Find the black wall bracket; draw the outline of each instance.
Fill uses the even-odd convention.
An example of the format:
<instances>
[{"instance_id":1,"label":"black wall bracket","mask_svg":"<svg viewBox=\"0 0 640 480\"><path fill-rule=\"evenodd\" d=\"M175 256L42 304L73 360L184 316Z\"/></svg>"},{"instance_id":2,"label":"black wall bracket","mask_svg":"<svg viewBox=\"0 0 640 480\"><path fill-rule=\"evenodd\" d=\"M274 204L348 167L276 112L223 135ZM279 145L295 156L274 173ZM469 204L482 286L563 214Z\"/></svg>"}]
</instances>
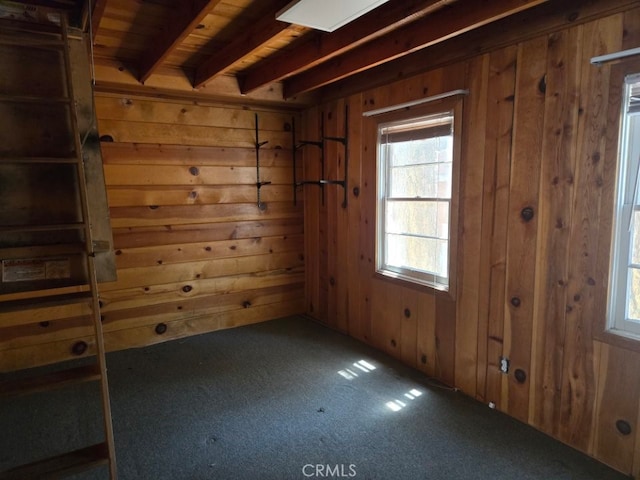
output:
<instances>
[{"instance_id":1,"label":"black wall bracket","mask_svg":"<svg viewBox=\"0 0 640 480\"><path fill-rule=\"evenodd\" d=\"M257 112L255 115L255 139L256 161L256 175L257 201L257 205L260 210L266 210L266 204L261 201L261 188L264 186L273 183L269 181L261 181L260 170L260 151L261 147L268 143L268 141L259 142L259 120Z\"/></svg>"},{"instance_id":2,"label":"black wall bracket","mask_svg":"<svg viewBox=\"0 0 640 480\"><path fill-rule=\"evenodd\" d=\"M348 106L345 106L344 131L344 137L339 137L329 136L325 135L324 116L323 112L321 116L320 135L320 140L314 141L304 140L297 142L295 136L295 124L293 123L292 147L293 151L293 174L294 206L297 202L297 191L298 187L308 185L317 185L321 188L322 196L322 206L325 202L324 185L339 185L343 187L344 193L344 197L342 207L346 209L348 201L348 174L349 152ZM298 181L297 176L297 151L308 145L315 146L321 149L321 178L318 180L306 180ZM325 179L325 143L330 141L341 143L344 147L344 177L341 179Z\"/></svg>"}]
</instances>

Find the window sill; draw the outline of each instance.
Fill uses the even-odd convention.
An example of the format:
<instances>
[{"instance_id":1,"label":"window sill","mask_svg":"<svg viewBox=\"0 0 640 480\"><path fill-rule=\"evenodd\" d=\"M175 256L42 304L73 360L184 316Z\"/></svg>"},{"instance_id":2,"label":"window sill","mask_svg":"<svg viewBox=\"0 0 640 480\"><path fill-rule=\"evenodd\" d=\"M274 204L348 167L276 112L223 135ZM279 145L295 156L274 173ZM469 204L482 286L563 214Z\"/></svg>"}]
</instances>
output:
<instances>
[{"instance_id":1,"label":"window sill","mask_svg":"<svg viewBox=\"0 0 640 480\"><path fill-rule=\"evenodd\" d=\"M451 288L448 290L439 289L429 285L419 283L403 277L376 271L374 274L374 278L400 286L446 299L451 301L455 301L455 293L451 291Z\"/></svg>"},{"instance_id":2,"label":"window sill","mask_svg":"<svg viewBox=\"0 0 640 480\"><path fill-rule=\"evenodd\" d=\"M616 333L616 331L607 329L608 330L600 331L594 334L594 340L614 346L640 353L640 335L636 335L624 332Z\"/></svg>"}]
</instances>

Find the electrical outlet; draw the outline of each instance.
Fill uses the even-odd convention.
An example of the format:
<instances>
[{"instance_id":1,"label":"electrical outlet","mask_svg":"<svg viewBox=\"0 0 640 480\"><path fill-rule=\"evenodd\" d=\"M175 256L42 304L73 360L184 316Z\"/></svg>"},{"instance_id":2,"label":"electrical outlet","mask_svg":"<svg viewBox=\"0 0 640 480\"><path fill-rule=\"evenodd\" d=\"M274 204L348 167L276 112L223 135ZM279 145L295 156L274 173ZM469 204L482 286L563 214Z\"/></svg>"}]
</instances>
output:
<instances>
[{"instance_id":1,"label":"electrical outlet","mask_svg":"<svg viewBox=\"0 0 640 480\"><path fill-rule=\"evenodd\" d=\"M500 371L505 374L507 374L509 372L509 368L510 364L509 359L505 357L500 357Z\"/></svg>"}]
</instances>

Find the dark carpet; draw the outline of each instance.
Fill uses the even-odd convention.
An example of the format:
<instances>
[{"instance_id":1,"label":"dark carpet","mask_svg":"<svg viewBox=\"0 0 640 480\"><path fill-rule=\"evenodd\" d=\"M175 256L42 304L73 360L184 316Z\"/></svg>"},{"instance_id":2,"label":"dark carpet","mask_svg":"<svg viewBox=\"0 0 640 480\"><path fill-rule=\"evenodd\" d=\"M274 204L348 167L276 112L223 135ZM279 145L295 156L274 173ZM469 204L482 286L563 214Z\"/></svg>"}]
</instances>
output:
<instances>
[{"instance_id":1,"label":"dark carpet","mask_svg":"<svg viewBox=\"0 0 640 480\"><path fill-rule=\"evenodd\" d=\"M425 376L352 339L298 316L199 336L144 348L108 354L108 362L119 476L120 480L206 480L278 480L316 478L349 478L375 480L536 479L610 480L628 478L580 453L457 392L440 387ZM83 385L64 390L0 402L0 470L102 440L96 385ZM104 479L106 471L94 470L75 479Z\"/></svg>"}]
</instances>

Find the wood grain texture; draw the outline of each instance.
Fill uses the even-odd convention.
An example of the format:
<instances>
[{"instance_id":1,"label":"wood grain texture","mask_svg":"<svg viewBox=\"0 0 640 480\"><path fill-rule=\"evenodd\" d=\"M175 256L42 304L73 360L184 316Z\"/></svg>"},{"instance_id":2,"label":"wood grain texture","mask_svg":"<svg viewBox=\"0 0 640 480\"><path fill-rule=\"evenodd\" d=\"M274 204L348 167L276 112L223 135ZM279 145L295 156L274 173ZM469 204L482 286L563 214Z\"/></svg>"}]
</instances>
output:
<instances>
[{"instance_id":1,"label":"wood grain texture","mask_svg":"<svg viewBox=\"0 0 640 480\"><path fill-rule=\"evenodd\" d=\"M632 470L634 455L637 448L636 441L636 435L638 424L638 399L640 395L640 382L635 375L631 377L625 372L632 371L637 372L640 367L640 354L605 344L602 344L598 372L600 379L597 394L597 410L593 427L595 439L594 454L600 460L625 473L630 474ZM615 423L621 420L627 422L631 427L632 433L624 436L617 428Z\"/></svg>"},{"instance_id":2,"label":"wood grain texture","mask_svg":"<svg viewBox=\"0 0 640 480\"><path fill-rule=\"evenodd\" d=\"M294 207L290 185L292 174L292 116L290 112L264 107L256 110L211 103L197 103L137 96L103 94L96 97L101 134L114 136L115 142L103 141L101 145L105 158L104 171L108 188L110 222L114 229L118 280L100 285L100 291L108 348L140 346L218 328L272 319L275 312L300 313L304 295L303 200ZM82 322L88 312L74 305L11 314L4 323L0 369L35 365L69 358L73 341L89 333ZM259 115L260 140L271 140L261 151L261 180L273 182L262 189L266 209L258 209L256 183L255 114ZM170 323L172 332L163 336L155 333L155 325L161 322ZM109 133L110 124L125 135L125 141L118 142L118 133ZM48 322L46 329L37 322ZM119 340L110 342L109 334ZM33 354L39 346L43 353ZM211 321L200 321L207 317L216 319Z\"/></svg>"},{"instance_id":3,"label":"wood grain texture","mask_svg":"<svg viewBox=\"0 0 640 480\"><path fill-rule=\"evenodd\" d=\"M506 252L508 225L508 218L513 116L517 47L509 47L490 54L488 101L488 109L491 119L488 123L486 132L483 216L482 236L483 240L482 255L484 278L488 278L489 297L488 301L486 398L495 403L497 408L503 410L505 403L505 391L507 378L499 369L500 357L506 357L505 340L508 332L505 332L505 298Z\"/></svg>"},{"instance_id":4,"label":"wood grain texture","mask_svg":"<svg viewBox=\"0 0 640 480\"><path fill-rule=\"evenodd\" d=\"M538 195L544 109L544 95L539 86L546 72L546 62L547 42L545 36L521 44L518 46L513 129L513 143L509 200L508 222L509 227L506 250L505 309L505 355L510 359L512 371L522 370L527 377L523 382L517 381L514 374L509 376L506 403L503 407L505 411L526 423L529 417L529 393L531 382L531 351L533 316L533 294L534 290L537 235L539 212L539 199ZM533 218L523 217L523 211L528 208L532 210ZM511 301L515 298L519 299L516 307Z\"/></svg>"},{"instance_id":5,"label":"wood grain texture","mask_svg":"<svg viewBox=\"0 0 640 480\"><path fill-rule=\"evenodd\" d=\"M538 321L534 333L534 366L531 400L535 406L531 423L549 434L557 435L560 427L560 410L563 370L564 341L567 306L565 301L568 278L569 232L572 220L571 211L571 201L574 187L579 99L581 44L582 38L580 29L576 28L548 36L548 47L540 193L540 197L547 199L540 207L539 232L541 241L537 243L536 286L536 297L534 301L534 315Z\"/></svg>"},{"instance_id":6,"label":"wood grain texture","mask_svg":"<svg viewBox=\"0 0 640 480\"><path fill-rule=\"evenodd\" d=\"M477 392L477 363L480 356L486 359L486 352L478 352L478 339L480 322L485 326L488 321L488 303L482 305L479 300L488 298L483 291L488 285L488 281L482 279L480 266L482 254L484 162L488 108L487 102L488 88L489 56L482 56L469 63L466 74L469 82L468 88L475 101L467 103L464 112L463 146L461 161L460 233L457 248L458 262L456 312L455 322L456 333L456 384L467 394L475 396ZM484 398L484 386L479 386L482 390L480 396Z\"/></svg>"},{"instance_id":7,"label":"wood grain texture","mask_svg":"<svg viewBox=\"0 0 640 480\"><path fill-rule=\"evenodd\" d=\"M533 36L536 25L522 42L514 30L501 33L504 43L487 54L470 56L469 61L402 79L357 93L365 111L422 98L461 84L471 91L464 104L459 238L456 249L458 279L456 301L375 276L376 166L376 118L350 119L360 129L361 197L352 203L348 227L321 207L305 205L305 215L317 215L329 236L318 243L316 274L322 283L335 264L326 254L331 243L358 218L360 226L358 245L350 241L348 251L360 264L360 283L348 291L360 296L359 309L349 305L349 333L482 401L493 401L499 409L628 474L640 472L637 425L639 411L636 368L637 343L605 334L607 289L620 106L621 68L634 69L638 62L595 68L588 63L592 56L629 47L640 38L640 8L619 1L609 7L581 3L575 27L556 17L550 18L549 30ZM622 419L630 423L633 432L625 437L616 429L615 422ZM510 359L508 375L499 372L499 356ZM339 102L329 100L322 108L330 108Z\"/></svg>"},{"instance_id":8,"label":"wood grain texture","mask_svg":"<svg viewBox=\"0 0 640 480\"><path fill-rule=\"evenodd\" d=\"M584 39L580 75L581 98L577 130L578 136L577 158L574 182L576 186L572 200L573 219L571 223L568 280L566 295L567 312L564 346L564 356L560 438L567 443L574 445L583 450L588 450L593 428L592 422L596 384L595 358L593 348L593 334L594 322L591 315L594 310L594 289L590 281L596 274L596 265L601 211L603 164L601 158L606 142L608 96L610 88L608 68L589 69L589 59L594 53L614 51L621 47L622 15L617 15L585 25L582 32Z\"/></svg>"}]
</instances>

